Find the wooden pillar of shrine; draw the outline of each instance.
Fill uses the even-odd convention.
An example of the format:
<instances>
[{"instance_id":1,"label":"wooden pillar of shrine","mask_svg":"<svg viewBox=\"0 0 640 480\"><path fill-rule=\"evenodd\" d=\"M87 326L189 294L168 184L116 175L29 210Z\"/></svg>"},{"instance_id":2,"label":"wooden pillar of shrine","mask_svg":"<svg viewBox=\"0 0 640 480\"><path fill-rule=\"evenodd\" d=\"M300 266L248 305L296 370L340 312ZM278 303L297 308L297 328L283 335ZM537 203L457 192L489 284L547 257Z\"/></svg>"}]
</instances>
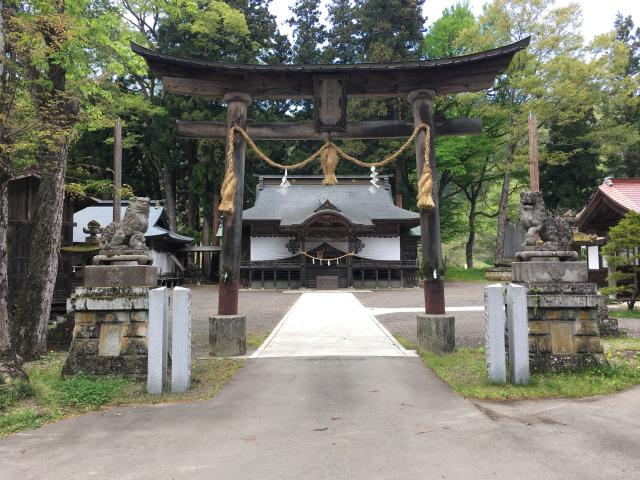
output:
<instances>
[{"instance_id":1,"label":"wooden pillar of shrine","mask_svg":"<svg viewBox=\"0 0 640 480\"><path fill-rule=\"evenodd\" d=\"M421 210L420 215L422 255L423 265L442 267L442 253L438 193L438 183L436 179L435 134L432 105L436 93L432 90L417 90L409 93L407 98L412 108L414 126L425 123L430 126L430 164L433 177L433 199L436 207L431 210ZM444 286L443 280L439 277L424 279L425 313L430 314L445 314ZM422 171L426 145L425 141L426 137L425 132L421 131L416 138L416 168L419 176Z\"/></svg>"},{"instance_id":2,"label":"wooden pillar of shrine","mask_svg":"<svg viewBox=\"0 0 640 480\"><path fill-rule=\"evenodd\" d=\"M234 315L238 313L238 297L240 277L240 270L242 231L242 222L246 141L239 135L234 135L233 166L237 184L234 202L234 213L224 215L222 245L221 249L220 264L219 299L218 310L218 315ZM223 99L227 104L227 132L235 125L246 129L247 117L247 109L252 100L248 94L240 93L227 93Z\"/></svg>"}]
</instances>

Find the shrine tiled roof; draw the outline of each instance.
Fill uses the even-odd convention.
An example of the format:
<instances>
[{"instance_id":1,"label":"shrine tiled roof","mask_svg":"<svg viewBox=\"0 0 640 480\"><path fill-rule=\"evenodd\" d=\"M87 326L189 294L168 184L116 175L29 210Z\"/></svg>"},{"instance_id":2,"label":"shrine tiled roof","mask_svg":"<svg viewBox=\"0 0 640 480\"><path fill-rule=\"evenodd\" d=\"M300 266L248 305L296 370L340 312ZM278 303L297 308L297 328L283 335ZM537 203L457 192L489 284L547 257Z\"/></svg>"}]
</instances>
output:
<instances>
[{"instance_id":1,"label":"shrine tiled roof","mask_svg":"<svg viewBox=\"0 0 640 480\"><path fill-rule=\"evenodd\" d=\"M605 231L608 227L616 224L623 215L629 211L640 212L640 178L607 178L598 188L589 201L584 209L578 214L577 225L581 231Z\"/></svg>"},{"instance_id":2,"label":"shrine tiled roof","mask_svg":"<svg viewBox=\"0 0 640 480\"><path fill-rule=\"evenodd\" d=\"M395 221L415 225L419 222L419 214L395 206L389 189L382 185L376 188L366 181L354 183L348 178L338 176L338 184L330 186L321 185L322 177L316 177L318 183L310 185L307 177L307 184L295 184L295 176L292 183L285 191L281 191L278 184L265 183L258 191L255 206L243 211L243 221L279 221L281 226L296 226L304 224L307 220L320 213L331 212L343 217L354 225L373 226L375 222Z\"/></svg>"},{"instance_id":3,"label":"shrine tiled roof","mask_svg":"<svg viewBox=\"0 0 640 480\"><path fill-rule=\"evenodd\" d=\"M599 186L599 191L624 208L628 211L640 212L640 178L617 178L613 179L609 179Z\"/></svg>"}]
</instances>

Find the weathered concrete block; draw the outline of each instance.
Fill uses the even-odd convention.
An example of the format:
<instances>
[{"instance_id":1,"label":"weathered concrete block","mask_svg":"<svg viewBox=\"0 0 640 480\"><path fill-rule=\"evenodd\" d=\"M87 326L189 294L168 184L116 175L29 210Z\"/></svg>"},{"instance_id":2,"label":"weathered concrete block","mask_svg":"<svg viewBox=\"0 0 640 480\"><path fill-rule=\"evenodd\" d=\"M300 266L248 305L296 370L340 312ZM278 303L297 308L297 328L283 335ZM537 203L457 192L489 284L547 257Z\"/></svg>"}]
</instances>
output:
<instances>
[{"instance_id":1,"label":"weathered concrete block","mask_svg":"<svg viewBox=\"0 0 640 480\"><path fill-rule=\"evenodd\" d=\"M550 324L552 351L555 354L571 354L575 353L573 341L574 340L573 333L573 326L572 322L558 321L560 322L554 322Z\"/></svg>"},{"instance_id":2,"label":"weathered concrete block","mask_svg":"<svg viewBox=\"0 0 640 480\"><path fill-rule=\"evenodd\" d=\"M588 282L588 272L586 262L567 261L563 262L550 262L530 261L528 262L516 262L512 263L512 271L513 281L519 283L552 283L563 282L584 283Z\"/></svg>"},{"instance_id":3,"label":"weathered concrete block","mask_svg":"<svg viewBox=\"0 0 640 480\"><path fill-rule=\"evenodd\" d=\"M529 335L545 335L549 334L549 324L544 321L537 321L533 320L528 322L529 331Z\"/></svg>"},{"instance_id":4,"label":"weathered concrete block","mask_svg":"<svg viewBox=\"0 0 640 480\"><path fill-rule=\"evenodd\" d=\"M485 287L484 295L485 313L485 342L487 373L490 381L497 383L506 383L506 363L505 332L506 316L504 306L504 286L500 284L496 284Z\"/></svg>"},{"instance_id":5,"label":"weathered concrete block","mask_svg":"<svg viewBox=\"0 0 640 480\"><path fill-rule=\"evenodd\" d=\"M119 356L121 349L122 328L116 324L103 324L100 329L99 352L99 356Z\"/></svg>"},{"instance_id":6,"label":"weathered concrete block","mask_svg":"<svg viewBox=\"0 0 640 480\"><path fill-rule=\"evenodd\" d=\"M175 287L173 291L172 343L171 356L172 361L171 388L171 392L185 392L189 390L191 375L191 290L186 288L179 287Z\"/></svg>"},{"instance_id":7,"label":"weathered concrete block","mask_svg":"<svg viewBox=\"0 0 640 480\"><path fill-rule=\"evenodd\" d=\"M531 308L592 308L596 309L598 302L598 295L579 295L557 294L534 294L528 296L527 304Z\"/></svg>"},{"instance_id":8,"label":"weathered concrete block","mask_svg":"<svg viewBox=\"0 0 640 480\"><path fill-rule=\"evenodd\" d=\"M156 287L158 278L158 272L157 268L150 265L96 265L84 267L84 287L117 286L121 287L132 286L139 286Z\"/></svg>"},{"instance_id":9,"label":"weathered concrete block","mask_svg":"<svg viewBox=\"0 0 640 480\"><path fill-rule=\"evenodd\" d=\"M108 311L131 310L148 310L148 303L149 287L78 287L68 303L68 308L77 311Z\"/></svg>"},{"instance_id":10,"label":"weathered concrete block","mask_svg":"<svg viewBox=\"0 0 640 480\"><path fill-rule=\"evenodd\" d=\"M439 315L421 314L417 316L417 337L418 351L427 351L438 354L447 353L451 352L455 350L455 320L453 316Z\"/></svg>"},{"instance_id":11,"label":"weathered concrete block","mask_svg":"<svg viewBox=\"0 0 640 480\"><path fill-rule=\"evenodd\" d=\"M219 357L245 355L246 351L246 316L242 315L217 315L209 318L209 335L210 355Z\"/></svg>"},{"instance_id":12,"label":"weathered concrete block","mask_svg":"<svg viewBox=\"0 0 640 480\"><path fill-rule=\"evenodd\" d=\"M574 336L597 336L599 332L598 326L596 321L592 320L580 320L575 322L574 327Z\"/></svg>"},{"instance_id":13,"label":"weathered concrete block","mask_svg":"<svg viewBox=\"0 0 640 480\"><path fill-rule=\"evenodd\" d=\"M96 325L91 325L81 324L75 326L73 332L73 337L80 339L96 339L100 337L100 327Z\"/></svg>"},{"instance_id":14,"label":"weathered concrete block","mask_svg":"<svg viewBox=\"0 0 640 480\"><path fill-rule=\"evenodd\" d=\"M507 299L506 303L507 317L507 325L509 345L509 377L511 383L522 384L528 383L530 378L529 361L528 324L527 301L527 288L521 285L509 284L507 287Z\"/></svg>"},{"instance_id":15,"label":"weathered concrete block","mask_svg":"<svg viewBox=\"0 0 640 480\"><path fill-rule=\"evenodd\" d=\"M161 394L165 388L167 383L168 339L168 294L166 286L154 289L149 292L149 317L148 340L148 365L147 388L148 392L152 394Z\"/></svg>"}]
</instances>

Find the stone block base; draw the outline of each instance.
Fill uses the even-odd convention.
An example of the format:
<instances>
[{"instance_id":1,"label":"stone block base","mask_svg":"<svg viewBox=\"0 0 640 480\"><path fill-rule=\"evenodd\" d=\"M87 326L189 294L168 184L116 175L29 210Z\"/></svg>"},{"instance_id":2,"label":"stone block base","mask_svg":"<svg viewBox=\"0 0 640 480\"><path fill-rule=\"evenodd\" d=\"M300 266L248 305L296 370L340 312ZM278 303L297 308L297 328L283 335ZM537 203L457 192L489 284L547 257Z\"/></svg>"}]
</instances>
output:
<instances>
[{"instance_id":1,"label":"stone block base","mask_svg":"<svg viewBox=\"0 0 640 480\"><path fill-rule=\"evenodd\" d=\"M209 335L210 355L218 357L237 356L246 354L246 316L242 315L217 315L209 318Z\"/></svg>"},{"instance_id":2,"label":"stone block base","mask_svg":"<svg viewBox=\"0 0 640 480\"><path fill-rule=\"evenodd\" d=\"M119 286L123 287L134 286L156 287L158 278L158 272L157 268L150 265L97 265L84 267L84 287Z\"/></svg>"},{"instance_id":3,"label":"stone block base","mask_svg":"<svg viewBox=\"0 0 640 480\"><path fill-rule=\"evenodd\" d=\"M564 283L584 283L588 282L588 272L586 262L576 261L553 262L539 261L531 261L527 262L513 262L512 269L513 282L520 283L541 283L552 284L561 282Z\"/></svg>"},{"instance_id":4,"label":"stone block base","mask_svg":"<svg viewBox=\"0 0 640 480\"><path fill-rule=\"evenodd\" d=\"M75 323L70 351L62 373L66 376L82 373L92 376L116 375L137 378L145 377L147 372L148 287L81 287L76 290L69 303L73 307Z\"/></svg>"},{"instance_id":5,"label":"stone block base","mask_svg":"<svg viewBox=\"0 0 640 480\"><path fill-rule=\"evenodd\" d=\"M438 354L453 352L455 349L455 321L454 316L421 314L417 316L417 337L418 351L427 351Z\"/></svg>"}]
</instances>

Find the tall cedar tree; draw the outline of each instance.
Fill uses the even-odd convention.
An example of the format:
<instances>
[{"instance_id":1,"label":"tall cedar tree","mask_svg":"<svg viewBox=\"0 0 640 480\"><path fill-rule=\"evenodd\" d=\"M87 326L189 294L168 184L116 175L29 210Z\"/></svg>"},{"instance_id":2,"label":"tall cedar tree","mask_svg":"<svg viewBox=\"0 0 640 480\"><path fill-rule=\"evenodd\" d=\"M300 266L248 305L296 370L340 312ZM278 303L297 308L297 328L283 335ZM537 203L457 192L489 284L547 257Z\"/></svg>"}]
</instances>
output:
<instances>
[{"instance_id":1,"label":"tall cedar tree","mask_svg":"<svg viewBox=\"0 0 640 480\"><path fill-rule=\"evenodd\" d=\"M640 70L640 27L634 29L634 23L631 16L624 16L618 12L614 24L617 40L625 44L629 50L629 63L625 73L629 76L637 76ZM622 154L622 164L619 173L628 177L636 177L640 176L640 144L636 143L631 143ZM627 104L618 114L623 122L633 125L634 129L640 129L640 108L637 102L632 104Z\"/></svg>"},{"instance_id":2,"label":"tall cedar tree","mask_svg":"<svg viewBox=\"0 0 640 480\"><path fill-rule=\"evenodd\" d=\"M21 367L21 361L13 348L10 333L11 318L8 303L8 246L7 242L8 224L8 182L11 175L11 161L8 147L12 143L9 120L13 112L13 87L9 77L13 75L10 64L12 55L8 36L8 21L14 10L0 0L0 111L4 112L0 124L0 385L12 378L24 377Z\"/></svg>"},{"instance_id":3,"label":"tall cedar tree","mask_svg":"<svg viewBox=\"0 0 640 480\"><path fill-rule=\"evenodd\" d=\"M355 9L358 19L357 24L358 28L357 35L361 53L360 62L387 62L411 60L419 57L424 21L422 14L422 0L415 1L397 0L356 0ZM372 100L354 101L351 113L358 119L398 120L404 118L411 119L410 107L404 99L374 99ZM396 204L401 207L411 207L415 203L404 200L407 195L414 196L413 185L408 185L408 165L412 166L409 170L413 170L414 160L411 152L407 152L395 163L395 186ZM364 158L378 159L400 146L400 141L369 141L362 144L360 155Z\"/></svg>"},{"instance_id":4,"label":"tall cedar tree","mask_svg":"<svg viewBox=\"0 0 640 480\"><path fill-rule=\"evenodd\" d=\"M290 9L293 15L287 22L293 29L293 62L299 64L317 64L321 62L322 58L322 53L321 48L326 39L326 31L320 20L319 2L315 0L297 0Z\"/></svg>"},{"instance_id":5,"label":"tall cedar tree","mask_svg":"<svg viewBox=\"0 0 640 480\"><path fill-rule=\"evenodd\" d=\"M19 354L26 359L33 359L46 353L47 325L57 273L61 234L66 165L70 139L73 128L78 119L79 100L66 89L67 71L60 57L64 54L72 27L69 18L65 14L65 0L55 0L47 4L36 3L36 13L14 17L12 29L15 33L18 62L28 77L31 99L37 115L40 127L37 137L37 148L36 157L40 179L39 189L35 201L28 264L24 281L17 302L13 327L13 340ZM42 50L34 49L33 40ZM44 62L39 56L43 51L45 55Z\"/></svg>"},{"instance_id":6,"label":"tall cedar tree","mask_svg":"<svg viewBox=\"0 0 640 480\"><path fill-rule=\"evenodd\" d=\"M355 7L350 0L333 0L328 6L328 22L331 26L327 35L328 43L323 55L324 61L326 63L348 64L357 62L361 55L361 46L357 35L358 31L357 12Z\"/></svg>"}]
</instances>

